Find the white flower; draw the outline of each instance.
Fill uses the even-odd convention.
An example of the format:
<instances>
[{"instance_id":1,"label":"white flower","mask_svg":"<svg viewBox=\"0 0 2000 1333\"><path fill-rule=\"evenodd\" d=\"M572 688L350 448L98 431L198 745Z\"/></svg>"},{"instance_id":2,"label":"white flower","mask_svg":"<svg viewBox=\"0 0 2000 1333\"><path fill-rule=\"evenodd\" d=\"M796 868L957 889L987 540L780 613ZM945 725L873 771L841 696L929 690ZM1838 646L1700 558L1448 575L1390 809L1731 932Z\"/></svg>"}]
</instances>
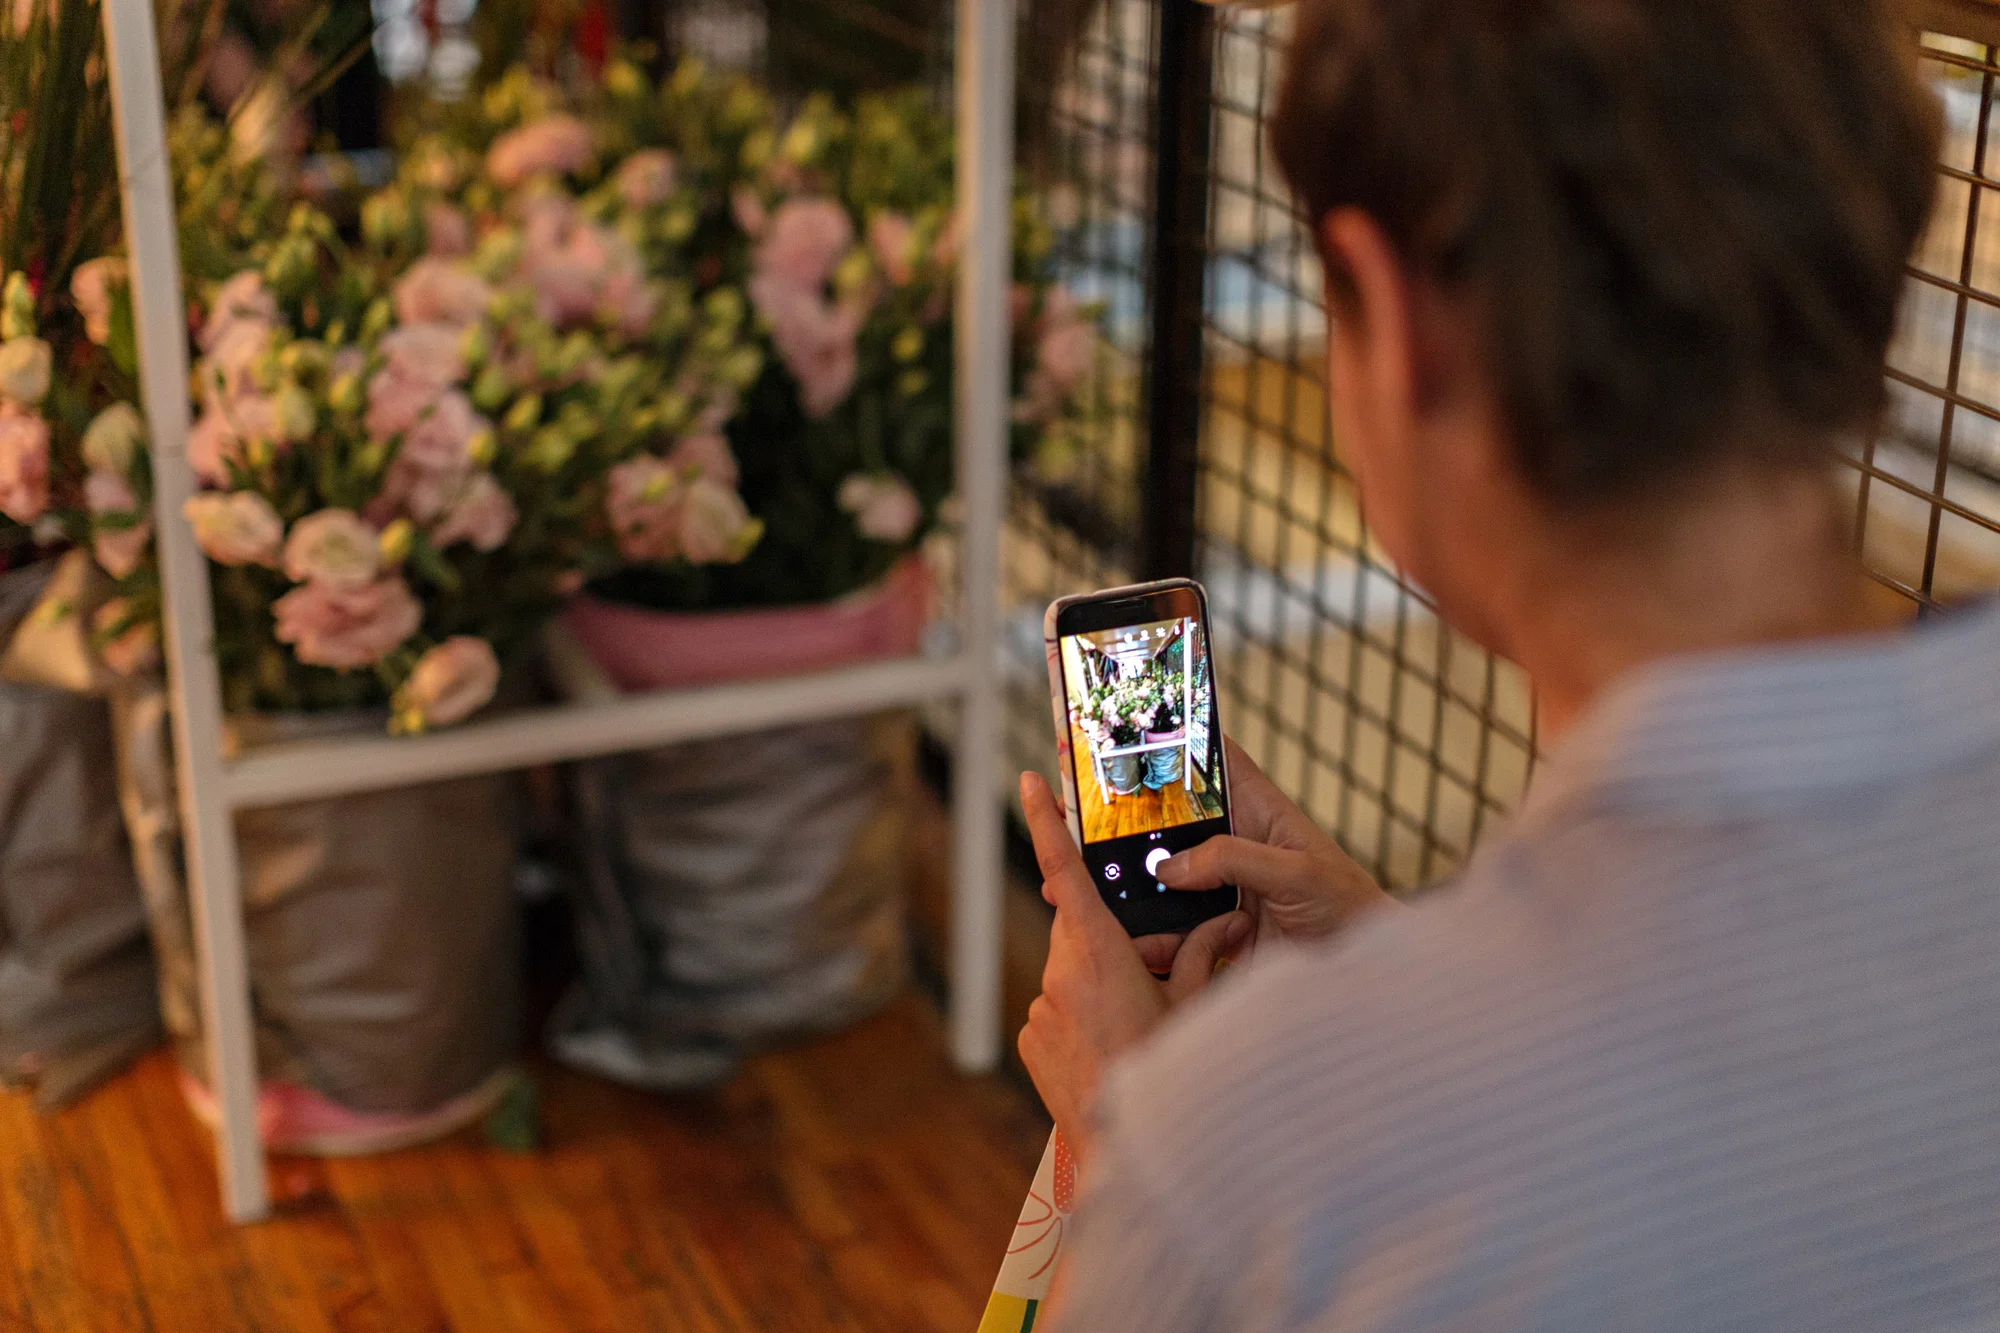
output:
<instances>
[{"instance_id":1,"label":"white flower","mask_svg":"<svg viewBox=\"0 0 2000 1333\"><path fill-rule=\"evenodd\" d=\"M115 403L99 412L86 429L81 442L82 458L92 471L129 475L133 461L145 438L145 424L138 411L129 403Z\"/></svg>"},{"instance_id":2,"label":"white flower","mask_svg":"<svg viewBox=\"0 0 2000 1333\"><path fill-rule=\"evenodd\" d=\"M37 337L15 337L0 344L0 397L21 407L34 407L46 396L50 384L52 361L51 347Z\"/></svg>"},{"instance_id":3,"label":"white flower","mask_svg":"<svg viewBox=\"0 0 2000 1333\"><path fill-rule=\"evenodd\" d=\"M337 591L355 591L373 582L381 564L377 532L353 512L342 509L325 509L309 515L295 523L284 548L284 573L295 582L315 582Z\"/></svg>"},{"instance_id":4,"label":"white flower","mask_svg":"<svg viewBox=\"0 0 2000 1333\"><path fill-rule=\"evenodd\" d=\"M871 540L899 544L908 539L922 520L922 505L914 492L902 478L892 473L874 475L854 474L844 480L836 497L841 508L854 515L857 531Z\"/></svg>"},{"instance_id":5,"label":"white flower","mask_svg":"<svg viewBox=\"0 0 2000 1333\"><path fill-rule=\"evenodd\" d=\"M70 286L72 298L85 320L87 338L101 347L109 341L113 288L128 281L126 260L115 256L105 256L79 264L72 274Z\"/></svg>"},{"instance_id":6,"label":"white flower","mask_svg":"<svg viewBox=\"0 0 2000 1333\"><path fill-rule=\"evenodd\" d=\"M282 520L265 498L251 491L201 493L189 498L183 512L191 525L198 545L209 558L220 564L234 566L253 564L276 567L285 535Z\"/></svg>"}]
</instances>

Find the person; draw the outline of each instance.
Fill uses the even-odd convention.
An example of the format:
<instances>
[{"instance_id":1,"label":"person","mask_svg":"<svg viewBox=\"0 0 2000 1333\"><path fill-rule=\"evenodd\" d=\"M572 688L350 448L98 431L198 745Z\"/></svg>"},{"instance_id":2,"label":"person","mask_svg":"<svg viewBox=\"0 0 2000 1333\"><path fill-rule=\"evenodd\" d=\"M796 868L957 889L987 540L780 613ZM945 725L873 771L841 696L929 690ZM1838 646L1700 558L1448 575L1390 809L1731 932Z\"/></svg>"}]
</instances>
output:
<instances>
[{"instance_id":1,"label":"person","mask_svg":"<svg viewBox=\"0 0 2000 1333\"><path fill-rule=\"evenodd\" d=\"M1069 1333L1307 1330L1965 1330L2000 1328L2000 610L1969 608L1921 620L1886 612L1857 562L1835 459L1877 420L1905 261L1932 207L1940 112L1914 66L1915 33L1874 0L1303 0L1270 137L1325 264L1332 424L1377 538L1451 626L1526 668L1538 689L1545 756L1522 807L1445 888L1397 906L1235 749L1229 753L1237 831L1163 863L1173 889L1240 885L1246 907L1179 940L1128 941L1098 898L1045 783L1025 776L1021 796L1055 912L1049 960L1019 1051L1081 1167L1079 1205L1045 1326ZM1255 953L1210 982L1214 960Z\"/></svg>"}]
</instances>

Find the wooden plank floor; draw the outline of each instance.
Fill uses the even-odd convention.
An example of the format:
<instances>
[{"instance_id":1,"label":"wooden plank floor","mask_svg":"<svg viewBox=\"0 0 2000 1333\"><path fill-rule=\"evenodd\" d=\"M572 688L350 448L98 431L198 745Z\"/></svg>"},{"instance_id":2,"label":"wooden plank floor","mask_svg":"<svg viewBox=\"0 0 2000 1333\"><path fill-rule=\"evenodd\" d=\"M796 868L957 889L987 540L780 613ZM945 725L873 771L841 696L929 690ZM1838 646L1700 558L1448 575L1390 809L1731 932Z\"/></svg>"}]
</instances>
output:
<instances>
[{"instance_id":1,"label":"wooden plank floor","mask_svg":"<svg viewBox=\"0 0 2000 1333\"><path fill-rule=\"evenodd\" d=\"M913 992L855 1031L755 1059L730 1086L712 1097L656 1098L541 1064L543 1148L517 1156L489 1147L475 1130L419 1150L353 1160L274 1159L279 1215L267 1224L234 1228L220 1217L209 1141L181 1105L169 1058L159 1051L72 1110L40 1117L21 1093L0 1093L0 1330L350 1331L794 1330L837 1333L971 1333L1048 1128L1028 1096L1006 1081L961 1079L950 1070L936 1012Z\"/></svg>"},{"instance_id":2,"label":"wooden plank floor","mask_svg":"<svg viewBox=\"0 0 2000 1333\"><path fill-rule=\"evenodd\" d=\"M1156 791L1143 785L1133 793L1122 795L1113 792L1107 804L1099 788L1086 737L1073 725L1071 731L1073 751L1077 758L1078 799L1083 815L1086 839L1093 842L1136 833L1143 833L1221 816L1221 803L1211 795L1198 767L1194 770L1192 791L1178 780Z\"/></svg>"}]
</instances>

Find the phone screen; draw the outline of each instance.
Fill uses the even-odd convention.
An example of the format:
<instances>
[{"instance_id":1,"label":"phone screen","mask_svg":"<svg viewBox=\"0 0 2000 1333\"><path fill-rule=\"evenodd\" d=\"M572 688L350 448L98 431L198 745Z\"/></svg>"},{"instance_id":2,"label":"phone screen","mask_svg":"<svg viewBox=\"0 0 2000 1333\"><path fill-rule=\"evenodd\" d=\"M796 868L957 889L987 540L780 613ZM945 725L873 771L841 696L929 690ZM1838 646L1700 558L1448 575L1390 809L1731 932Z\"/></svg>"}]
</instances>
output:
<instances>
[{"instance_id":1,"label":"phone screen","mask_svg":"<svg viewBox=\"0 0 2000 1333\"><path fill-rule=\"evenodd\" d=\"M1193 588L1172 588L1123 600L1077 603L1059 613L1057 635L1083 855L1103 897L1132 935L1182 931L1236 906L1234 887L1196 893L1168 891L1152 873L1160 860L1230 831L1222 744L1206 625L1200 598Z\"/></svg>"}]
</instances>

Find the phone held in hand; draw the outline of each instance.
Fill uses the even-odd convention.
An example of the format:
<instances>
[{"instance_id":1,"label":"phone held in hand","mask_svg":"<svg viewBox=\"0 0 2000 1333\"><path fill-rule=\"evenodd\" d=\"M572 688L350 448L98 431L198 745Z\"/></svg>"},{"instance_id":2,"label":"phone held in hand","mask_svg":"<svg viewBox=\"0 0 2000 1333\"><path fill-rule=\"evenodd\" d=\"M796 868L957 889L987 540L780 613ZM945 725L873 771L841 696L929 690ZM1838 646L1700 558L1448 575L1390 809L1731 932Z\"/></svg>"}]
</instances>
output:
<instances>
[{"instance_id":1,"label":"phone held in hand","mask_svg":"<svg viewBox=\"0 0 2000 1333\"><path fill-rule=\"evenodd\" d=\"M1045 640L1068 825L1105 902L1133 937L1184 931L1238 906L1236 887L1194 892L1168 891L1152 873L1160 860L1232 830L1222 732L1213 677L1206 593L1193 580L1175 579L1059 599L1045 613Z\"/></svg>"}]
</instances>

